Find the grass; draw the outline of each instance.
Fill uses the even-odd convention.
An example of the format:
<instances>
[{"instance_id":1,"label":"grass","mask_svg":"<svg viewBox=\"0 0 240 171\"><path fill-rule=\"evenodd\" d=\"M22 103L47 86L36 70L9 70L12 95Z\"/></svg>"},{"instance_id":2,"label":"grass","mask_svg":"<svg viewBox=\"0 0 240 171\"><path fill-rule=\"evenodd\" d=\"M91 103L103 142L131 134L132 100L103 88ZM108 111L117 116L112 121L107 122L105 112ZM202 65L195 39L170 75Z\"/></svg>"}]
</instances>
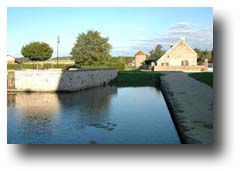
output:
<instances>
[{"instance_id":1,"label":"grass","mask_svg":"<svg viewBox=\"0 0 240 171\"><path fill-rule=\"evenodd\" d=\"M203 72L199 73L192 73L188 75L196 79L197 80L202 82L205 83L211 87L213 87L213 72Z\"/></svg>"},{"instance_id":2,"label":"grass","mask_svg":"<svg viewBox=\"0 0 240 171\"><path fill-rule=\"evenodd\" d=\"M159 72L147 72L135 70L131 71L122 71L118 72L118 74L117 78L116 78L109 83L112 85L114 85L120 87L131 87L148 86L153 86L158 87L160 83L160 79L161 73Z\"/></svg>"},{"instance_id":3,"label":"grass","mask_svg":"<svg viewBox=\"0 0 240 171\"><path fill-rule=\"evenodd\" d=\"M8 76L14 76L14 71L8 71Z\"/></svg>"},{"instance_id":4,"label":"grass","mask_svg":"<svg viewBox=\"0 0 240 171\"><path fill-rule=\"evenodd\" d=\"M135 66L131 66L125 65L125 71L131 71L136 70Z\"/></svg>"}]
</instances>

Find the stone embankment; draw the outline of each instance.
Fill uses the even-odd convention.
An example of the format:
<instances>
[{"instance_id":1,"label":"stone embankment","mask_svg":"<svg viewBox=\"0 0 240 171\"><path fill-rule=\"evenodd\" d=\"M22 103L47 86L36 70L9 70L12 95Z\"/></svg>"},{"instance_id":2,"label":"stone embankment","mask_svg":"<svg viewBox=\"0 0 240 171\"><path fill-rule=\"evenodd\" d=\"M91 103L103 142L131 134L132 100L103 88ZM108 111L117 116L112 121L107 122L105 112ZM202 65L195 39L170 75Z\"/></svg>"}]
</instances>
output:
<instances>
[{"instance_id":1,"label":"stone embankment","mask_svg":"<svg viewBox=\"0 0 240 171\"><path fill-rule=\"evenodd\" d=\"M161 78L161 88L177 128L180 135L182 139L183 143L192 144L208 144L213 143L213 89L207 85L192 78L187 75L187 73L179 72L164 72Z\"/></svg>"},{"instance_id":2,"label":"stone embankment","mask_svg":"<svg viewBox=\"0 0 240 171\"><path fill-rule=\"evenodd\" d=\"M14 76L8 76L8 90L15 91L71 91L75 91L98 86L105 85L117 76L117 69L87 69L69 70L65 71L57 69L52 69L50 70L19 70L14 72Z\"/></svg>"}]
</instances>

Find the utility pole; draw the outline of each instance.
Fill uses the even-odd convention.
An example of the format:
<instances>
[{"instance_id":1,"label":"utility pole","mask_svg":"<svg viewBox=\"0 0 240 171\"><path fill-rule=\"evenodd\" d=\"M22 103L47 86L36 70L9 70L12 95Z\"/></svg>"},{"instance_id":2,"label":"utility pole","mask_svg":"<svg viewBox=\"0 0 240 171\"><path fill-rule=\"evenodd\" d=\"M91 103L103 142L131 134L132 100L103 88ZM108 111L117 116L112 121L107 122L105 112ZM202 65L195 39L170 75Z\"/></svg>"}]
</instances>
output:
<instances>
[{"instance_id":1,"label":"utility pole","mask_svg":"<svg viewBox=\"0 0 240 171\"><path fill-rule=\"evenodd\" d=\"M57 69L58 67L58 60L59 54L58 53L60 41L60 36L58 36L57 39Z\"/></svg>"}]
</instances>

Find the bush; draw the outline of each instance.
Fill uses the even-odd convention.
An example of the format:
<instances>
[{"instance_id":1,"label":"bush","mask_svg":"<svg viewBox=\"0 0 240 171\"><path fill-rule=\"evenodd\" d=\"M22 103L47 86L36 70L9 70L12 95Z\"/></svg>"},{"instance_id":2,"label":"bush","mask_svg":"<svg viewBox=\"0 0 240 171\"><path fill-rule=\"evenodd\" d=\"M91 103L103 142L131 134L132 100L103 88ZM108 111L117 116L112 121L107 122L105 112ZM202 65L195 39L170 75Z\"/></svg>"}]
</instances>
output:
<instances>
[{"instance_id":1,"label":"bush","mask_svg":"<svg viewBox=\"0 0 240 171\"><path fill-rule=\"evenodd\" d=\"M51 58L53 51L53 50L47 43L43 42L33 42L28 44L24 46L23 45L21 52L24 57L30 59L30 60L41 61L47 60L47 59Z\"/></svg>"},{"instance_id":2,"label":"bush","mask_svg":"<svg viewBox=\"0 0 240 171\"><path fill-rule=\"evenodd\" d=\"M43 69L47 69L58 68L65 69L71 65L67 64L58 64L58 67L57 64L47 63L43 63L45 64L40 65L42 64L8 64L7 67L8 70L13 70L28 69L38 69L36 68Z\"/></svg>"},{"instance_id":3,"label":"bush","mask_svg":"<svg viewBox=\"0 0 240 171\"><path fill-rule=\"evenodd\" d=\"M75 68L114 68L118 70L119 71L124 71L125 69L125 65L121 63L106 63L108 64L98 65L88 65L82 66L78 64L71 65L66 68L66 69Z\"/></svg>"}]
</instances>

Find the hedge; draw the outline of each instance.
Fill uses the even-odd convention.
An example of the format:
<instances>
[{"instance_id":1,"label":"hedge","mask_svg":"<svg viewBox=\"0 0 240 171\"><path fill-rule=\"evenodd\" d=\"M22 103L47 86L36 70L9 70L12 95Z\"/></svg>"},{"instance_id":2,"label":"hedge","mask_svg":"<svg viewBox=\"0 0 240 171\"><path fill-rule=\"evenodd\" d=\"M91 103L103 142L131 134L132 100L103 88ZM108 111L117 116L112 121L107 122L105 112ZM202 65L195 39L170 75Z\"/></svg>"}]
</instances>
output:
<instances>
[{"instance_id":1,"label":"hedge","mask_svg":"<svg viewBox=\"0 0 240 171\"><path fill-rule=\"evenodd\" d=\"M29 69L34 69L41 68L46 69L57 68L66 69L72 66L75 67L76 67L76 65L66 64L58 64L58 68L57 65L57 64L48 63L38 64L28 64L24 63L26 64L8 64L7 67L8 70L12 70ZM125 65L121 63L107 63L107 64L95 66L83 66L80 68L115 68L120 71L123 71L125 69Z\"/></svg>"},{"instance_id":2,"label":"hedge","mask_svg":"<svg viewBox=\"0 0 240 171\"><path fill-rule=\"evenodd\" d=\"M125 64L121 63L107 63L107 64L92 66L82 66L82 68L115 68L119 71L124 71L125 69Z\"/></svg>"},{"instance_id":3,"label":"hedge","mask_svg":"<svg viewBox=\"0 0 240 171\"><path fill-rule=\"evenodd\" d=\"M64 69L68 67L69 66L71 65L69 64L58 64L58 67L57 66L57 64L45 63L44 64L40 65L42 64L8 64L7 67L8 70L12 70L27 69L34 69L41 68L48 69L53 68L60 68Z\"/></svg>"}]
</instances>

